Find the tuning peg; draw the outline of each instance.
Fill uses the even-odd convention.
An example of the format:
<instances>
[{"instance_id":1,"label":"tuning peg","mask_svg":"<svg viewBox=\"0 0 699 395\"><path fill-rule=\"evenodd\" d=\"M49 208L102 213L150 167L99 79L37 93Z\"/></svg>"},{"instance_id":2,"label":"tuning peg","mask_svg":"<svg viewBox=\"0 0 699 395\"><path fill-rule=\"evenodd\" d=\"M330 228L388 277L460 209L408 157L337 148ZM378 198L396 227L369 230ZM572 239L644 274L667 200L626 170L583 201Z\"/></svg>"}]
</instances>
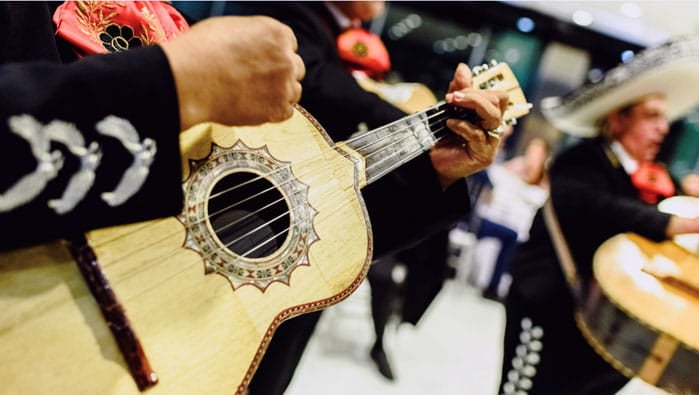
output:
<instances>
[{"instance_id":1,"label":"tuning peg","mask_svg":"<svg viewBox=\"0 0 699 395\"><path fill-rule=\"evenodd\" d=\"M494 59L490 61L490 62L482 64L483 65L475 66L472 70L472 74L474 75L478 75L486 71L499 65L499 62Z\"/></svg>"}]
</instances>

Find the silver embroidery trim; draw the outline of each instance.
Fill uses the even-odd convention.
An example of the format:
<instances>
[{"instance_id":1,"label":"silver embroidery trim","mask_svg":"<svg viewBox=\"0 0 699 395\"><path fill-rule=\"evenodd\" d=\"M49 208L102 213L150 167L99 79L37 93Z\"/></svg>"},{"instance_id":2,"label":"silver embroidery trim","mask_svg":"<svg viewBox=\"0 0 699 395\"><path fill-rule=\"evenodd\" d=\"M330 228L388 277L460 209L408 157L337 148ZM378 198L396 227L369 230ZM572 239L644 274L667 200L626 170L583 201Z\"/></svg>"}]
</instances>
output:
<instances>
[{"instance_id":1,"label":"silver embroidery trim","mask_svg":"<svg viewBox=\"0 0 699 395\"><path fill-rule=\"evenodd\" d=\"M60 199L52 199L48 201L48 205L58 214L64 214L73 210L78 203L83 200L87 193L94 184L95 176L95 170L99 166L102 154L97 143L93 142L86 148L82 133L76 128L74 124L58 120L54 120L45 127L45 131L50 139L64 144L70 152L80 159L80 168L71 178Z\"/></svg>"},{"instance_id":2,"label":"silver embroidery trim","mask_svg":"<svg viewBox=\"0 0 699 395\"><path fill-rule=\"evenodd\" d=\"M31 147L31 151L37 161L37 167L32 173L25 175L3 193L0 197L0 212L5 212L26 204L31 201L43 191L47 183L56 176L63 165L63 157L60 151L50 151L50 140L45 131L43 125L28 114L8 117L8 123L10 130L28 142Z\"/></svg>"},{"instance_id":3,"label":"silver embroidery trim","mask_svg":"<svg viewBox=\"0 0 699 395\"><path fill-rule=\"evenodd\" d=\"M134 159L131 165L124 173L117 187L112 192L105 192L101 194L101 198L109 205L113 207L121 205L134 195L142 186L148 175L157 150L155 141L147 137L140 143L138 133L135 128L128 120L111 115L106 117L96 125L97 131L104 135L113 137L119 140L124 147L133 155Z\"/></svg>"},{"instance_id":4,"label":"silver embroidery trim","mask_svg":"<svg viewBox=\"0 0 699 395\"><path fill-rule=\"evenodd\" d=\"M524 317L521 321L520 343L516 348L516 356L512 358L511 368L506 374L507 380L503 385L502 391L500 395L527 395L533 386L533 380L537 372L536 366L540 361L541 358L540 353L543 348L542 340L544 335L543 327L535 326L530 318Z\"/></svg>"}]
</instances>

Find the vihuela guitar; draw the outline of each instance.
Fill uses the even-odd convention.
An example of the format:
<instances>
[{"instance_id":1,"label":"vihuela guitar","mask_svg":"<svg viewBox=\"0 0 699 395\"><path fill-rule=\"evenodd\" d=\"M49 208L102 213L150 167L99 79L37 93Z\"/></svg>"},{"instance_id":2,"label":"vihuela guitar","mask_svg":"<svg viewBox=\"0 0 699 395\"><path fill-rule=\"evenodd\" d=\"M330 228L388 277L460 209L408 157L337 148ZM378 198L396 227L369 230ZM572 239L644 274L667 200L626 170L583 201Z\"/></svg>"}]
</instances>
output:
<instances>
[{"instance_id":1,"label":"vihuela guitar","mask_svg":"<svg viewBox=\"0 0 699 395\"><path fill-rule=\"evenodd\" d=\"M445 130L445 119L469 114L442 102L383 127L360 134L344 142L334 144L314 118L299 106L288 121L254 127L228 127L217 124L199 124L181 135L185 204L180 216L93 231L86 235L86 242L57 242L0 254L0 394L135 394L147 388L150 394L243 394L275 330L285 319L332 305L349 296L363 281L372 256L372 234L359 189L432 147ZM500 89L510 92L510 105L505 117L509 122L527 113L530 107L507 64L481 66L473 81L482 89Z\"/></svg>"},{"instance_id":2,"label":"vihuela guitar","mask_svg":"<svg viewBox=\"0 0 699 395\"><path fill-rule=\"evenodd\" d=\"M699 234L678 236L673 240L655 242L633 233L627 233L612 237L600 246L594 257L593 267L595 279L576 318L583 333L597 352L616 368L628 377L636 376L647 382L676 394L699 394L699 276ZM684 196L667 199L658 207L668 206L672 212L674 207L692 206L693 216L699 216L699 199Z\"/></svg>"}]
</instances>

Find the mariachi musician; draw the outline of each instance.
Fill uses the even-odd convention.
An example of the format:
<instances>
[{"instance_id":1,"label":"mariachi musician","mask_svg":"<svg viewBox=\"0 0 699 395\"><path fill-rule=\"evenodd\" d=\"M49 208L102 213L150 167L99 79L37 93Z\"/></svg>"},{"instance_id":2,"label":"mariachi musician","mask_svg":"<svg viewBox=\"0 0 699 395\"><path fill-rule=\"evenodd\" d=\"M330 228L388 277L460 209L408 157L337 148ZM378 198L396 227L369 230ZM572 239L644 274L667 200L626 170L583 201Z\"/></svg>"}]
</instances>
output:
<instances>
[{"instance_id":1,"label":"mariachi musician","mask_svg":"<svg viewBox=\"0 0 699 395\"><path fill-rule=\"evenodd\" d=\"M633 232L657 242L677 234L699 232L699 218L683 218L658 211L657 204L660 200L683 192L662 165L655 160L672 122L680 118L699 103L699 93L696 88L699 78L699 40L684 40L645 50L628 63L610 70L601 81L583 86L567 96L547 99L542 103L543 113L558 128L583 139L556 156L551 167L551 204L579 277L583 285L592 278L593 254L603 242L618 233ZM576 305L566 281L552 237L553 233L547 226L543 209L537 213L531 229L531 237L517 252L512 267L513 283L506 301L506 323L500 393L555 394L615 394L629 379L617 371L592 349L573 320Z\"/></svg>"}]
</instances>

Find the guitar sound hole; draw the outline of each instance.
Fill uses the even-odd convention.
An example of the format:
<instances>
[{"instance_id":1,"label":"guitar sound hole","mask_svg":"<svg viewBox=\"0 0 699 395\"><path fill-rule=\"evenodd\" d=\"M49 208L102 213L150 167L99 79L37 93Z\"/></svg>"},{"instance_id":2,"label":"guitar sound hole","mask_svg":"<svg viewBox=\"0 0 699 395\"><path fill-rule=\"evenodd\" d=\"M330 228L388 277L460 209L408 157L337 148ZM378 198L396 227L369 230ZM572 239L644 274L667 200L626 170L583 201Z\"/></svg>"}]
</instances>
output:
<instances>
[{"instance_id":1,"label":"guitar sound hole","mask_svg":"<svg viewBox=\"0 0 699 395\"><path fill-rule=\"evenodd\" d=\"M250 258L259 258L271 255L282 245L287 236L290 223L289 209L284 198L272 183L256 174L245 172L236 172L225 176L214 185L208 204L209 219L216 235L223 244L233 253Z\"/></svg>"}]
</instances>

